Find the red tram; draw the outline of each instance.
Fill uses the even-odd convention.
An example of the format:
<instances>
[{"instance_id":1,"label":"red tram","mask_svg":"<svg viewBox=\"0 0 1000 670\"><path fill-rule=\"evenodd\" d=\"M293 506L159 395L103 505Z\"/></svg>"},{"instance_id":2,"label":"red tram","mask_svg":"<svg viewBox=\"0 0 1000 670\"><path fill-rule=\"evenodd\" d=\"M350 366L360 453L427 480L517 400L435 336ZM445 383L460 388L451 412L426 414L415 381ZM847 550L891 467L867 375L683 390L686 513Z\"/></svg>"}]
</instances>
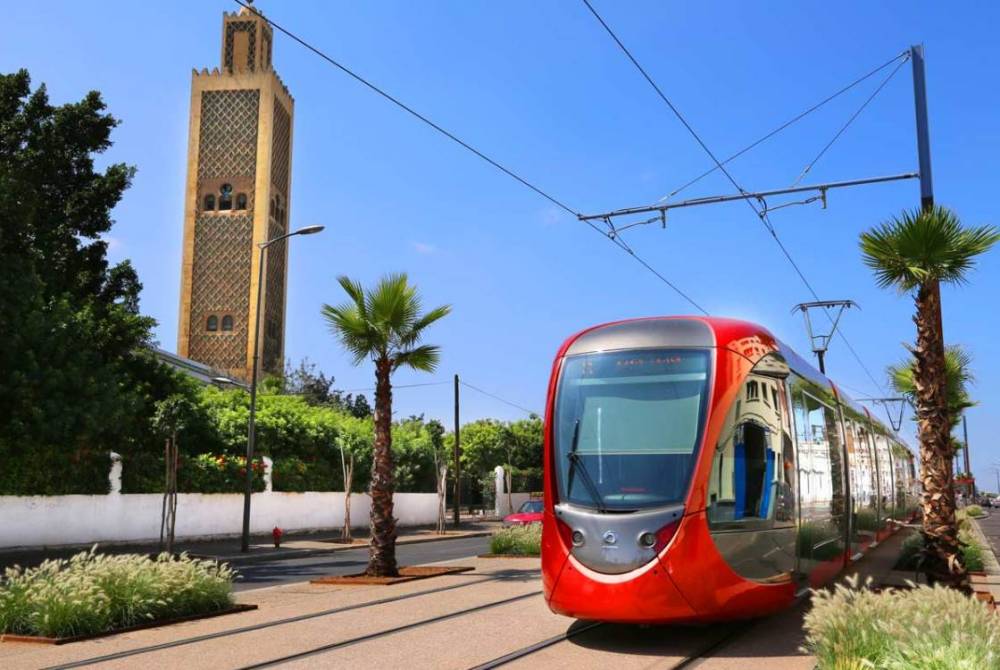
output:
<instances>
[{"instance_id":1,"label":"red tram","mask_svg":"<svg viewBox=\"0 0 1000 670\"><path fill-rule=\"evenodd\" d=\"M716 318L674 317L630 320L593 327L569 338L560 349L551 374L546 408L545 469L542 562L545 597L552 611L581 619L640 623L713 621L760 616L788 606L806 588L823 584L893 531L892 519L910 518L917 509L912 454L892 432L764 328L751 323Z\"/></svg>"}]
</instances>

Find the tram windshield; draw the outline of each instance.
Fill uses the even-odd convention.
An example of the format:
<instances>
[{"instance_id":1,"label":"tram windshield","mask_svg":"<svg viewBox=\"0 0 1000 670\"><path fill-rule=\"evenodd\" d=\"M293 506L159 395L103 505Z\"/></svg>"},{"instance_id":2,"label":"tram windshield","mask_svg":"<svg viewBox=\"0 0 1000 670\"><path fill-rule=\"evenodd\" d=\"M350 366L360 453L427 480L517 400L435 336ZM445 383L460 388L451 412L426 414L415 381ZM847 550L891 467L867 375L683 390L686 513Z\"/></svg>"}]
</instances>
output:
<instances>
[{"instance_id":1,"label":"tram windshield","mask_svg":"<svg viewBox=\"0 0 1000 670\"><path fill-rule=\"evenodd\" d=\"M695 460L707 406L709 354L706 350L678 349L657 349L584 354L568 357L564 362L557 394L555 424L555 462L561 501L605 511L620 512L683 502Z\"/></svg>"}]
</instances>

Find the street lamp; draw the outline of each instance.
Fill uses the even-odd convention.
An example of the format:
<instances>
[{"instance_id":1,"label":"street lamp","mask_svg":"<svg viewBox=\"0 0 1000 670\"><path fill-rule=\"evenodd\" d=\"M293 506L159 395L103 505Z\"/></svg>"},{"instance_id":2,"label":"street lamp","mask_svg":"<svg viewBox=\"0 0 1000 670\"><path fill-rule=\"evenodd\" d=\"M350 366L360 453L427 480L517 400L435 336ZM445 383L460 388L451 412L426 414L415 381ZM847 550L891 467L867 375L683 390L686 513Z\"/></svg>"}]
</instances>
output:
<instances>
[{"instance_id":1,"label":"street lamp","mask_svg":"<svg viewBox=\"0 0 1000 670\"><path fill-rule=\"evenodd\" d=\"M325 227L321 225L313 225L279 236L258 244L260 252L259 257L255 319L253 330L253 347L252 370L250 389L250 408L248 426L248 437L246 453L246 479L244 497L243 520L241 546L241 553L249 552L250 536L250 512L253 478L252 462L255 445L255 429L256 395L258 368L258 355L259 331L265 252L268 247L277 242L293 236L320 233Z\"/></svg>"}]
</instances>

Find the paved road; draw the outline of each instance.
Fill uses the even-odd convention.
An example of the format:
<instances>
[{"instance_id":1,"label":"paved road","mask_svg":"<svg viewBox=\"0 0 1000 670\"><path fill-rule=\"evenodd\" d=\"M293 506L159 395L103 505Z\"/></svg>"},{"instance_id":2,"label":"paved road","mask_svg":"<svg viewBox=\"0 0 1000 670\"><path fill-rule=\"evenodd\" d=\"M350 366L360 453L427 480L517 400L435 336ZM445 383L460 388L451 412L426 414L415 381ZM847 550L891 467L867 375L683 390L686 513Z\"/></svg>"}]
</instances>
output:
<instances>
[{"instance_id":1,"label":"paved road","mask_svg":"<svg viewBox=\"0 0 1000 670\"><path fill-rule=\"evenodd\" d=\"M994 508L989 508L985 511L989 513L988 517L977 520L980 527L984 534L993 546L994 553L1000 560L1000 509Z\"/></svg>"},{"instance_id":2,"label":"paved road","mask_svg":"<svg viewBox=\"0 0 1000 670\"><path fill-rule=\"evenodd\" d=\"M352 574L363 571L368 559L368 547L364 547L320 556L250 563L242 566L234 563L241 576L234 587L238 591L292 582L306 581L320 576ZM472 537L467 538L397 545L397 560L400 565L417 565L478 555L488 551L489 537Z\"/></svg>"}]
</instances>

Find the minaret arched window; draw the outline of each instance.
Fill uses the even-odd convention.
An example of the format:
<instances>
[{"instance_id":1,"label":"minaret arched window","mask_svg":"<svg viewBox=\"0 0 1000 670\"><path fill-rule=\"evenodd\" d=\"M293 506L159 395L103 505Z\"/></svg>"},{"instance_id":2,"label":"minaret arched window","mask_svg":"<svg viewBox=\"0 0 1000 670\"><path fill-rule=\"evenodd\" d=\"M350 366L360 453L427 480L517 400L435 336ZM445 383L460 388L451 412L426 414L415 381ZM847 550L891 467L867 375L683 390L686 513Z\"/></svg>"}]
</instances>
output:
<instances>
[{"instance_id":1,"label":"minaret arched window","mask_svg":"<svg viewBox=\"0 0 1000 670\"><path fill-rule=\"evenodd\" d=\"M233 331L233 317L230 315L226 315L222 317L221 326L221 331Z\"/></svg>"},{"instance_id":2,"label":"minaret arched window","mask_svg":"<svg viewBox=\"0 0 1000 670\"><path fill-rule=\"evenodd\" d=\"M220 189L219 206L219 211L227 210L231 210L233 205L233 197L232 193L233 189L231 184L226 183L222 185Z\"/></svg>"},{"instance_id":3,"label":"minaret arched window","mask_svg":"<svg viewBox=\"0 0 1000 670\"><path fill-rule=\"evenodd\" d=\"M210 332L216 332L218 329L218 317L214 315L210 315L206 321L206 330Z\"/></svg>"},{"instance_id":4,"label":"minaret arched window","mask_svg":"<svg viewBox=\"0 0 1000 670\"><path fill-rule=\"evenodd\" d=\"M208 211L215 211L215 196L212 194L208 194L204 196L203 203L203 210Z\"/></svg>"},{"instance_id":5,"label":"minaret arched window","mask_svg":"<svg viewBox=\"0 0 1000 670\"><path fill-rule=\"evenodd\" d=\"M248 203L247 193L238 193L236 199L236 205L235 209L240 210L246 210Z\"/></svg>"}]
</instances>

